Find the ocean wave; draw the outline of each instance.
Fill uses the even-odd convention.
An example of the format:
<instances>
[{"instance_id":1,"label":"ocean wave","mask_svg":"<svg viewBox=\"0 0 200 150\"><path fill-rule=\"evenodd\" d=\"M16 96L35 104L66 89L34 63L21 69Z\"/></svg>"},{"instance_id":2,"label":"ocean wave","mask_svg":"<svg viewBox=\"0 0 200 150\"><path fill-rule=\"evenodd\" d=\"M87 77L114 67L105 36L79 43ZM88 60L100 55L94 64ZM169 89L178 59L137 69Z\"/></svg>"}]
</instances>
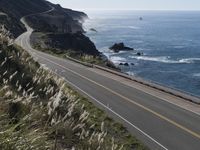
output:
<instances>
[{"instance_id":1,"label":"ocean wave","mask_svg":"<svg viewBox=\"0 0 200 150\"><path fill-rule=\"evenodd\" d=\"M133 29L137 29L135 30L140 29L140 27L134 26L128 26L128 28Z\"/></svg>"},{"instance_id":2,"label":"ocean wave","mask_svg":"<svg viewBox=\"0 0 200 150\"><path fill-rule=\"evenodd\" d=\"M157 62L167 63L182 64L187 64L196 63L200 63L200 58L187 58L176 60L174 60L170 59L170 56L164 56L156 57L140 56L132 56L130 57L138 60L152 61Z\"/></svg>"},{"instance_id":3,"label":"ocean wave","mask_svg":"<svg viewBox=\"0 0 200 150\"><path fill-rule=\"evenodd\" d=\"M186 47L185 45L177 45L173 47L176 49L182 49Z\"/></svg>"},{"instance_id":4,"label":"ocean wave","mask_svg":"<svg viewBox=\"0 0 200 150\"><path fill-rule=\"evenodd\" d=\"M171 57L167 56L155 57L141 56L132 56L130 57L138 60L152 61L156 62L169 63L177 63L177 61L175 61L168 59Z\"/></svg>"},{"instance_id":5,"label":"ocean wave","mask_svg":"<svg viewBox=\"0 0 200 150\"><path fill-rule=\"evenodd\" d=\"M200 58L187 58L179 60L180 63L200 63Z\"/></svg>"},{"instance_id":6,"label":"ocean wave","mask_svg":"<svg viewBox=\"0 0 200 150\"><path fill-rule=\"evenodd\" d=\"M126 59L118 56L111 56L110 59L113 63L118 64L122 62L126 62Z\"/></svg>"},{"instance_id":7,"label":"ocean wave","mask_svg":"<svg viewBox=\"0 0 200 150\"><path fill-rule=\"evenodd\" d=\"M136 30L140 29L140 27L134 26L127 26L115 25L114 28L127 29L127 28L131 29Z\"/></svg>"}]
</instances>

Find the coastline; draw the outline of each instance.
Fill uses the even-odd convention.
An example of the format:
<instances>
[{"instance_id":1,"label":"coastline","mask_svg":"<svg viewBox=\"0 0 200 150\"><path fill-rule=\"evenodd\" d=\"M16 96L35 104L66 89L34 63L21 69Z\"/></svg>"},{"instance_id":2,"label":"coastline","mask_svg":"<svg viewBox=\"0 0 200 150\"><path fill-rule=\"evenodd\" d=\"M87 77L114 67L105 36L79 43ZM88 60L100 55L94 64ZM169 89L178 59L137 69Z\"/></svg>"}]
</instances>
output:
<instances>
[{"instance_id":1,"label":"coastline","mask_svg":"<svg viewBox=\"0 0 200 150\"><path fill-rule=\"evenodd\" d=\"M196 104L200 105L200 96L177 88L165 85L161 83L151 80L146 79L139 76L137 76L133 74L132 75L122 71L117 64L115 63L105 55L103 53L103 57L106 57L108 61L110 61L114 64L116 68L119 68L118 70L114 70L110 68L106 68L98 65L95 65L79 61L76 60L72 58L67 57L69 59L76 62L90 67L97 68L101 70L109 72L114 74L128 79L131 80L135 81L142 84L159 90L163 92L169 93L170 94L184 99L190 102L192 102Z\"/></svg>"},{"instance_id":2,"label":"coastline","mask_svg":"<svg viewBox=\"0 0 200 150\"><path fill-rule=\"evenodd\" d=\"M165 85L161 83L154 81L143 78L139 76L133 75L132 73L132 75L122 71L122 69L120 69L119 64L117 64L111 59L103 53L100 51L98 52L102 53L102 59L106 59L105 58L109 61L112 62L115 67L119 69L118 70L107 67L103 67L98 65L93 64L72 58L68 56L67 59L68 59L77 63L90 67L95 68L111 73L125 78L130 80L135 81L143 85L145 85L167 93L178 97L186 100L187 101L192 102L196 104L200 105L200 96L186 91L184 91L180 89ZM90 38L88 35L86 36ZM127 62L128 64L130 63L128 62ZM91 41L93 42L92 39Z\"/></svg>"},{"instance_id":3,"label":"coastline","mask_svg":"<svg viewBox=\"0 0 200 150\"><path fill-rule=\"evenodd\" d=\"M85 67L80 65L81 67L86 68L86 76L84 75L83 70L81 71L82 70L78 67L77 70L78 70L82 73L81 74L77 73L75 67L76 69L76 65L78 66L78 64L68 61L68 64L67 61L68 60L62 60L65 61L66 61L65 66L63 64L61 59L53 57L56 59L54 60L49 60L54 56L50 56L50 54L48 59L48 56L49 55L44 54L44 55L40 57L40 54L43 54L35 51L43 63L44 60L46 60L51 63L54 64L52 68L54 69L54 65L59 66L57 67L63 70L59 71L61 75L64 68L65 71L63 72L66 76L66 81L68 81L68 77L72 76L69 74L68 74L69 72L80 77L79 80L74 81L77 82L75 81L81 82L83 78L84 80L84 81L82 85L86 85L88 82L87 83L85 82L86 80L93 84L93 82L96 86L89 91L93 91L94 88L95 90L96 88L97 93L101 95L97 95L97 99L103 95L105 95L105 99L106 103L109 104L108 102L110 98L111 97L106 95L108 94L104 93L103 94L100 92L102 87L104 91L105 90L108 91L113 95L115 95L118 97L113 96L115 101L112 102L115 103L117 108L121 106L121 102L124 102L125 104L124 100L126 100L126 102L130 102L137 106L138 108L138 106L145 110L144 112L150 112L150 115L154 114L156 119L157 117L163 121L163 120L167 122L165 123L170 123L170 127L172 123L175 127L179 126L182 129L187 132L188 132L188 129L183 126L180 123L180 125L172 120L164 115L162 115L162 113L164 109L161 111L161 114L158 114L157 111L148 108L149 106L147 102L147 107L144 106L140 104L141 101L145 101L146 102L151 99L151 95L152 96L156 97L155 98L153 101L155 107L156 104L154 103L163 103L164 99L163 97L165 97L170 94L169 91L164 91L166 90L159 88L161 87L156 87L159 85L154 86L151 82L151 84L144 81L143 79L139 80L139 79L137 80L130 78L130 76L126 78L124 74L120 72L116 72L112 70L102 67L93 64L92 63L90 67L94 67L92 68ZM126 88L123 85L120 87L118 92L115 92L115 88L114 86L112 91L112 89L109 89L110 85L116 85L113 82L113 80L110 80L110 82L105 82L109 84L106 84L105 86L100 83L93 81L98 79L100 76L100 74L96 74L96 76L92 77L88 77L87 74L91 68L94 72L97 71L104 70L100 72L104 72L102 75L102 77L100 78L103 82L107 81L105 77L104 76L106 74L104 71L112 73L111 77L116 78L114 79L119 78L116 76L120 76L123 77L123 80L125 80L124 78L131 80L135 80L135 84L136 82L139 84L144 85L146 86L145 90L141 90L141 92L143 92L141 99L140 98L140 97L135 99L139 99L140 102L139 103L135 102L132 102L132 99L133 95L137 93L137 91L130 92L128 95L130 96L130 98L123 96L126 92ZM147 92L149 88L149 87L157 89L158 90L154 90L155 92L156 93L163 93L163 96L158 100L156 100L157 95L156 94L154 95L154 92L148 95L150 97L146 97ZM86 96L90 97L98 102L95 98L88 94L87 93L87 92L81 89L81 85L76 85L72 83L71 85L76 87L81 91L86 94ZM182 100L185 104L188 102L183 101L181 95L175 95L177 93L171 93L172 95L174 94L174 96L170 96L170 97L174 97L175 99ZM111 108L108 105L104 104L101 106L103 106L109 110L115 110ZM124 111L127 112L128 105L129 107L129 103L126 103L125 108L124 106ZM119 104L116 103L119 96L121 100L122 99ZM72 67L68 67L67 69L67 65L71 64L71 63L75 65L72 65ZM130 84L133 84L133 89L135 85L134 82L130 82ZM134 117L132 115L134 111L131 113L130 114L130 118ZM124 119L127 123L131 124L129 121L129 120ZM191 103L193 106L197 107L200 105L195 105ZM149 123L142 122L144 125L144 123L148 126ZM130 111L135 110L133 106L131 110L130 108ZM88 64L84 63L84 65L90 65L88 62ZM162 106L165 107L168 105L166 104ZM140 119L143 117L135 117ZM191 131L193 134L193 128L191 127L192 130ZM91 76L92 75L95 73L91 72ZM192 99L191 97L187 99L190 100ZM146 121L148 121L148 119L143 119ZM158 143L159 144L158 142L154 140L154 142ZM82 63L80 60L78 63ZM73 70L72 70L68 68L73 68ZM89 83L89 87L93 87L90 85ZM152 128L155 128L155 126L152 126ZM171 129L170 132L171 130L174 135L175 131L174 133ZM113 84L108 85L110 84L108 83L113 83ZM121 94L123 95L118 94L119 93L123 93ZM103 104L102 103L99 102L99 104ZM29 45L30 48L31 50L31 46ZM172 112L170 111L165 111L168 112ZM117 114L114 111L115 115ZM150 119L150 121L152 120L154 119ZM177 144L175 141L175 145ZM180 98L176 97L179 96ZM194 110L195 109L190 109L192 110ZM33 48L32 51L34 51ZM78 61L76 60L75 60L76 62ZM83 72L83 75L80 75L82 74ZM70 80L69 83L71 83ZM168 94L165 93L168 92ZM187 98L183 97L184 98L186 99ZM190 110L189 109L185 109L188 110ZM123 117L120 118L123 119ZM135 126L133 125L132 125L133 127ZM138 126L134 127L137 128L137 127ZM150 139L152 139L151 136ZM23 38L26 39L28 38ZM58 64L57 62L58 59ZM117 75L112 75L115 74ZM176 114L178 113L173 113ZM149 115L144 115L147 116ZM185 116L187 115L182 115ZM190 116L189 119L190 121ZM157 121L152 121L155 122ZM168 136L171 137L173 136ZM47 57L45 57L46 55ZM100 90L99 88L100 86ZM171 110L170 108L169 110ZM120 116L119 114L118 116ZM184 122L184 118L183 121ZM182 124L184 125L184 123ZM160 139L159 137L158 139ZM95 69L96 68L98 69ZM120 80L119 81L120 83ZM179 111L179 108L178 109ZM151 130L152 132L152 129ZM189 131L190 133L190 130ZM148 137L148 134L147 135Z\"/></svg>"},{"instance_id":4,"label":"coastline","mask_svg":"<svg viewBox=\"0 0 200 150\"><path fill-rule=\"evenodd\" d=\"M117 12L87 12L91 19L84 24L85 29L94 28L99 32L95 33L88 30L87 35L95 44L98 50L106 55L109 60L112 59L116 66L120 67L125 74L129 74L160 85L192 96L199 97L200 95L199 85L200 81L199 70L199 66L200 60L197 40L191 37L195 32L190 31L187 33L178 31L174 32L179 24L175 19L166 18L166 12L161 12L161 15L154 13L147 14L143 12L136 11L128 14L127 13L121 14ZM108 50L109 46L117 42L125 42L126 45L133 47L137 50L143 52L144 56L137 56L132 52L127 52L113 53ZM191 19L187 20L182 13L169 13L170 17L179 18L181 17L181 21L184 21L185 25L181 25L180 30L184 29L188 21L192 21ZM141 15L145 17L143 21L139 21L137 17ZM170 29L171 32L167 33L163 32L163 28ZM123 65L119 66L121 64L128 63L129 67ZM121 25L118 25L117 22L120 22L123 21ZM192 19L198 15L194 14ZM176 36L173 34L180 35L181 36ZM161 38L160 35L164 35ZM163 22L166 24L161 24ZM172 24L172 26L168 25Z\"/></svg>"},{"instance_id":5,"label":"coastline","mask_svg":"<svg viewBox=\"0 0 200 150\"><path fill-rule=\"evenodd\" d=\"M100 69L100 70L108 72L127 79L133 81L134 81L141 84L158 90L162 92L164 92L169 94L183 99L190 102L200 105L200 97L196 95L191 94L193 93L188 93L184 91L181 91L181 90L169 87L166 86L159 83L157 83L153 81L149 81L143 78L138 77L134 76L131 76L121 71L113 70L109 68L107 68L97 65L92 64L85 62L83 62L79 60L69 57L66 58L68 59L75 62L88 67Z\"/></svg>"}]
</instances>

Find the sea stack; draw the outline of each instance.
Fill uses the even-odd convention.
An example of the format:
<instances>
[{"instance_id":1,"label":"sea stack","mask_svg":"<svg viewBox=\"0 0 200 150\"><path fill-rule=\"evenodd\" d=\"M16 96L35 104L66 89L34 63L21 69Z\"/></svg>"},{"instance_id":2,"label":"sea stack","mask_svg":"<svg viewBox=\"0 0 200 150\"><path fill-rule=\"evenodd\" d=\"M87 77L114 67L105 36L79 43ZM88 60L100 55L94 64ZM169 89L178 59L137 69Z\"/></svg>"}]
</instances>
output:
<instances>
[{"instance_id":1,"label":"sea stack","mask_svg":"<svg viewBox=\"0 0 200 150\"><path fill-rule=\"evenodd\" d=\"M112 50L117 53L120 51L126 51L135 50L132 48L128 47L123 44L125 43L116 43L108 49Z\"/></svg>"}]
</instances>

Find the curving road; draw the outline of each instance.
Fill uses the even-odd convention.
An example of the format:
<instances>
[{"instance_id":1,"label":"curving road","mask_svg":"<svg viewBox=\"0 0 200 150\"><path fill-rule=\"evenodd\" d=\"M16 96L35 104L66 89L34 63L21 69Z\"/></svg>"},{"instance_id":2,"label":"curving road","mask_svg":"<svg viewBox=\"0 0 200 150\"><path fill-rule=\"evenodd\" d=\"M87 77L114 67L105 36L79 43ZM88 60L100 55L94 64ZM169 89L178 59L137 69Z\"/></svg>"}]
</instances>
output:
<instances>
[{"instance_id":1,"label":"curving road","mask_svg":"<svg viewBox=\"0 0 200 150\"><path fill-rule=\"evenodd\" d=\"M30 46L30 36L34 29L31 29L22 18L22 23L24 23L27 29L27 31L16 39L16 43L28 51L37 61L46 66L65 79L67 83L89 98L94 104L103 109L112 117L125 125L131 133L153 150L200 150L200 106L184 100L180 98L144 85L96 68L87 67L69 60L66 60L37 51Z\"/></svg>"}]
</instances>

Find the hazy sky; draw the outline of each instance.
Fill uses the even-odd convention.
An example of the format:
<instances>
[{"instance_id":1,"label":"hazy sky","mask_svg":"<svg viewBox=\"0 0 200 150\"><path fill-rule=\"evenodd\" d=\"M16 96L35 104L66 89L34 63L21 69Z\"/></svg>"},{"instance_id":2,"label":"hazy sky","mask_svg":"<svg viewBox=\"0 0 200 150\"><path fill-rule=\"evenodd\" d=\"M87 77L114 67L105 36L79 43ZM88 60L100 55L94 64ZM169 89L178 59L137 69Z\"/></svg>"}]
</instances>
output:
<instances>
[{"instance_id":1,"label":"hazy sky","mask_svg":"<svg viewBox=\"0 0 200 150\"><path fill-rule=\"evenodd\" d=\"M75 9L87 10L88 9L102 9L107 10L111 9L118 10L200 10L200 0L48 0L54 3L58 3L62 5L63 7Z\"/></svg>"}]
</instances>

